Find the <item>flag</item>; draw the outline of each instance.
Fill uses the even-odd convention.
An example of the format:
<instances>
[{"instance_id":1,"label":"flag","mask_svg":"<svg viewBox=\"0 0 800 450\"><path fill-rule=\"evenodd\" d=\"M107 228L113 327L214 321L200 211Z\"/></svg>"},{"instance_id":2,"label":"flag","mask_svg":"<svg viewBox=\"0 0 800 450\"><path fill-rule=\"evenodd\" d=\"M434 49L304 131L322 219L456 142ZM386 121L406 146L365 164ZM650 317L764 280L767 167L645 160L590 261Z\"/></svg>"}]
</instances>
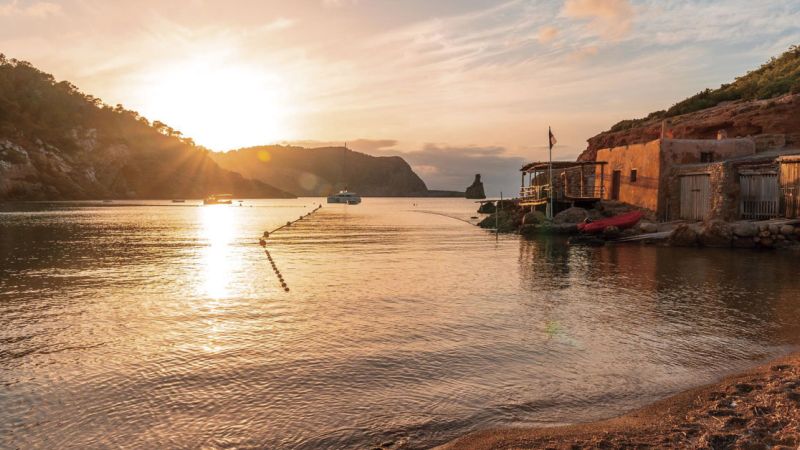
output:
<instances>
[{"instance_id":1,"label":"flag","mask_svg":"<svg viewBox=\"0 0 800 450\"><path fill-rule=\"evenodd\" d=\"M549 136L549 145L550 151L556 145L557 141L550 128L549 126L548 130Z\"/></svg>"}]
</instances>

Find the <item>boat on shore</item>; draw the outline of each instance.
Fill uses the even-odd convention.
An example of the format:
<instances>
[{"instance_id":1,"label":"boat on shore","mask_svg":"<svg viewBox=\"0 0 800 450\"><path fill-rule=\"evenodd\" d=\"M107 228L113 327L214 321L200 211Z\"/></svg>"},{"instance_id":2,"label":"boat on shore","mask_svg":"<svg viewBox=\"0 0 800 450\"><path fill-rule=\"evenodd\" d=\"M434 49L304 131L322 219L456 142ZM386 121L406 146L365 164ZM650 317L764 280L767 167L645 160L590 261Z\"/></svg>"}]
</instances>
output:
<instances>
[{"instance_id":1,"label":"boat on shore","mask_svg":"<svg viewBox=\"0 0 800 450\"><path fill-rule=\"evenodd\" d=\"M221 204L228 205L232 204L233 200L232 194L212 194L204 199L203 204L206 205L212 205Z\"/></svg>"},{"instance_id":2,"label":"boat on shore","mask_svg":"<svg viewBox=\"0 0 800 450\"><path fill-rule=\"evenodd\" d=\"M612 217L591 222L578 224L578 230L584 233L591 234L601 233L606 227L615 226L621 230L633 227L641 220L644 215L641 211L631 211L631 212Z\"/></svg>"},{"instance_id":3,"label":"boat on shore","mask_svg":"<svg viewBox=\"0 0 800 450\"><path fill-rule=\"evenodd\" d=\"M361 198L358 194L344 190L343 190L338 193L327 197L327 203L332 204L340 203L341 204L356 205L361 203Z\"/></svg>"}]
</instances>

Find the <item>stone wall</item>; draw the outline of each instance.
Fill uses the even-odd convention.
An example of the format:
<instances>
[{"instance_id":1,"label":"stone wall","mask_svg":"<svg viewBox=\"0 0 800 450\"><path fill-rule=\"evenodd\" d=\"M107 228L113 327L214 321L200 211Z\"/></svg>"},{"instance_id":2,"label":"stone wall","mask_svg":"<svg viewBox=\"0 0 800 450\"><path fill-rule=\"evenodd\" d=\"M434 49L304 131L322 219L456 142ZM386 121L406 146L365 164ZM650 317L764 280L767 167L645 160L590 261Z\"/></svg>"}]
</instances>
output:
<instances>
[{"instance_id":1,"label":"stone wall","mask_svg":"<svg viewBox=\"0 0 800 450\"><path fill-rule=\"evenodd\" d=\"M711 190L708 220L734 220L738 210L738 187L730 163L722 162L715 163L686 165L672 167L666 176L665 189L666 206L665 211L665 219L670 220L680 220L681 190L681 177L701 174L709 176L709 182Z\"/></svg>"},{"instance_id":2,"label":"stone wall","mask_svg":"<svg viewBox=\"0 0 800 450\"><path fill-rule=\"evenodd\" d=\"M708 175L711 189L711 201L709 213L707 220L714 220L735 221L740 219L741 188L739 180L740 173L777 173L778 165L773 159L764 161L726 161L714 163L675 166L671 168L667 176L667 220L676 220L680 219L680 207L681 189L680 180L682 176L702 174Z\"/></svg>"},{"instance_id":3,"label":"stone wall","mask_svg":"<svg viewBox=\"0 0 800 450\"><path fill-rule=\"evenodd\" d=\"M733 158L756 154L756 147L753 140L745 138L733 139L657 139L644 144L638 144L598 150L596 160L609 162L605 170L606 199L612 199L612 181L614 171L620 171L620 201L655 211L659 219L670 220L676 218L679 213L680 200L679 177L684 169L673 173L673 168L680 165L690 165L694 167L685 170L698 170L695 165L703 163L703 154L708 154L714 159L704 170L710 170L712 187L716 187L712 208L713 214L722 217L730 217L733 200L729 195L735 181L730 174L725 172L719 162ZM634 169L637 174L636 181L632 181L631 176ZM599 167L596 173L599 181L600 171Z\"/></svg>"},{"instance_id":4,"label":"stone wall","mask_svg":"<svg viewBox=\"0 0 800 450\"><path fill-rule=\"evenodd\" d=\"M715 162L737 157L752 155L756 153L756 148L752 139L746 138L736 138L719 140L705 139L667 139L661 140L662 164L669 166L677 164L694 164L704 162L701 158L703 153L712 153L714 158L711 162Z\"/></svg>"}]
</instances>

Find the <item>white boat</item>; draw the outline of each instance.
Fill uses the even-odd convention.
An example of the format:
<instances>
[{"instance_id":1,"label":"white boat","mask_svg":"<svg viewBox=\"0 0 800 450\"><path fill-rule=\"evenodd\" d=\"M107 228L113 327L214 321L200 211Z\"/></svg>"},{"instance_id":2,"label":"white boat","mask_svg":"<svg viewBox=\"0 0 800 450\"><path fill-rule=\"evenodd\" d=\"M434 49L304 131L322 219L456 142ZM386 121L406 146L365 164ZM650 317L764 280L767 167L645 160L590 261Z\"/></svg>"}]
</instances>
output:
<instances>
[{"instance_id":1,"label":"white boat","mask_svg":"<svg viewBox=\"0 0 800 450\"><path fill-rule=\"evenodd\" d=\"M361 198L358 194L343 190L337 194L331 195L327 197L327 203L342 203L352 205L356 205L361 203Z\"/></svg>"},{"instance_id":2,"label":"white boat","mask_svg":"<svg viewBox=\"0 0 800 450\"><path fill-rule=\"evenodd\" d=\"M204 205L210 205L223 204L228 205L232 204L233 198L232 194L214 194L209 196L204 199Z\"/></svg>"}]
</instances>

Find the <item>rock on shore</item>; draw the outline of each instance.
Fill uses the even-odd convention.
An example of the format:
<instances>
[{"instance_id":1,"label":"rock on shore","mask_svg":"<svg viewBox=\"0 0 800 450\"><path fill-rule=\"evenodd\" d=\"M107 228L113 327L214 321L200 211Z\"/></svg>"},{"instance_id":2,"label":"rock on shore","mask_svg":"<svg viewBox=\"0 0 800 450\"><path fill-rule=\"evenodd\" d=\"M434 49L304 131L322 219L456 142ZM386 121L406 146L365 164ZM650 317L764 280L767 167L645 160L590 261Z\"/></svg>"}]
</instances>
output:
<instances>
[{"instance_id":1,"label":"rock on shore","mask_svg":"<svg viewBox=\"0 0 800 450\"><path fill-rule=\"evenodd\" d=\"M800 245L800 227L788 224L741 222L730 223L719 221L711 221L703 224L681 224L674 229L669 238L669 245L683 247L699 246L723 248L727 247L740 248L783 248Z\"/></svg>"}]
</instances>

